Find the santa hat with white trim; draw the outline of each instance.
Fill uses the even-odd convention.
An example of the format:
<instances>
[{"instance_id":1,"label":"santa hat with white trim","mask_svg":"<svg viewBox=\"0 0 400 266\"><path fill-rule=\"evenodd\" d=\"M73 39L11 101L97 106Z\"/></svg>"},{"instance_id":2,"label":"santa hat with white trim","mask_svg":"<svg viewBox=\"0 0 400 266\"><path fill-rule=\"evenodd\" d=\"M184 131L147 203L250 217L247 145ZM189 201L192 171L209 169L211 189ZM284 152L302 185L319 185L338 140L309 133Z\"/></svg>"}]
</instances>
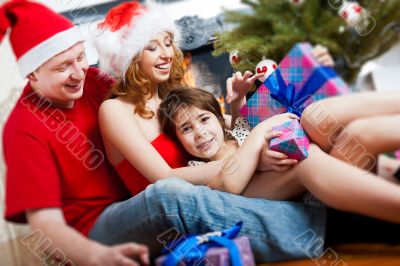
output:
<instances>
[{"instance_id":1,"label":"santa hat with white trim","mask_svg":"<svg viewBox=\"0 0 400 266\"><path fill-rule=\"evenodd\" d=\"M20 71L23 77L25 77L34 71L40 66L54 56L66 50L84 39L79 29L75 26L66 18L54 12L42 4L25 0L11 0L0 6L0 43L6 34L9 28L11 28L10 35L10 42L17 60Z\"/></svg>"},{"instance_id":2,"label":"santa hat with white trim","mask_svg":"<svg viewBox=\"0 0 400 266\"><path fill-rule=\"evenodd\" d=\"M169 32L174 35L174 40L179 40L179 33L173 20L169 18L160 6L148 1L146 7L135 1L123 3L115 7L108 12L104 21L98 24L98 31L96 35L92 37L93 43L97 50L99 57L99 67L102 72L112 75L117 78L123 79L126 71L134 57L158 34L163 31Z\"/></svg>"}]
</instances>

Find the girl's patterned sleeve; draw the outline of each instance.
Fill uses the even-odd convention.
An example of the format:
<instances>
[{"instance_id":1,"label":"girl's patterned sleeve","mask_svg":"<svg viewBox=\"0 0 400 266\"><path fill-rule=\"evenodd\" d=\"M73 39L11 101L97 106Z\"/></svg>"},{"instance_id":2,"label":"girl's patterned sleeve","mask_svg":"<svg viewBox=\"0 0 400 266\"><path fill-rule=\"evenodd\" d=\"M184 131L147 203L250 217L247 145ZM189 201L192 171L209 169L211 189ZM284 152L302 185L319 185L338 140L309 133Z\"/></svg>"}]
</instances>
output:
<instances>
[{"instance_id":1,"label":"girl's patterned sleeve","mask_svg":"<svg viewBox=\"0 0 400 266\"><path fill-rule=\"evenodd\" d=\"M242 144L246 139L249 135L251 131L251 127L249 123L242 117L238 117L236 120L234 127L231 133L233 137L237 140L239 145L243 145Z\"/></svg>"}]
</instances>

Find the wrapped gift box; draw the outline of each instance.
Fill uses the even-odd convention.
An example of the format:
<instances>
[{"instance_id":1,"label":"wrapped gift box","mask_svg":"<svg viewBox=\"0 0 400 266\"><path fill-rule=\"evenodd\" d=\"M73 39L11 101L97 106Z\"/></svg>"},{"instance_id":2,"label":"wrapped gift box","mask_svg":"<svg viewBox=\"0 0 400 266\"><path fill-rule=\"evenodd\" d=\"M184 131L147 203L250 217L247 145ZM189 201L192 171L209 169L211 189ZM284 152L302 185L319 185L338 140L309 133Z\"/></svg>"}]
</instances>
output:
<instances>
[{"instance_id":1,"label":"wrapped gift box","mask_svg":"<svg viewBox=\"0 0 400 266\"><path fill-rule=\"evenodd\" d=\"M204 258L200 260L201 262L199 264L199 260L193 261L183 261L179 262L178 266L201 265L226 266L232 265L230 256L228 248L223 247L212 247L207 250ZM236 245L240 253L241 262L243 266L255 266L254 256L253 255L248 238L245 235L240 237L236 237L233 241ZM156 259L156 266L171 266L164 264L167 254Z\"/></svg>"},{"instance_id":2,"label":"wrapped gift box","mask_svg":"<svg viewBox=\"0 0 400 266\"><path fill-rule=\"evenodd\" d=\"M308 150L310 142L307 136L297 120L293 119L295 120L288 121L280 125L273 127L273 131L280 131L283 133L281 136L271 139L270 144L270 149L279 152L286 154L288 158L295 159L300 161L308 157Z\"/></svg>"},{"instance_id":3,"label":"wrapped gift box","mask_svg":"<svg viewBox=\"0 0 400 266\"><path fill-rule=\"evenodd\" d=\"M287 112L292 112L300 115L303 109L313 102L327 97L349 93L349 89L346 83L329 67L324 67L320 65L312 54L312 46L308 43L298 43L289 52L280 63L276 71L269 76L265 81L248 100L246 105L240 111L242 115L250 124L253 127L262 121L274 115ZM283 84L278 83L280 74L283 79Z\"/></svg>"}]
</instances>

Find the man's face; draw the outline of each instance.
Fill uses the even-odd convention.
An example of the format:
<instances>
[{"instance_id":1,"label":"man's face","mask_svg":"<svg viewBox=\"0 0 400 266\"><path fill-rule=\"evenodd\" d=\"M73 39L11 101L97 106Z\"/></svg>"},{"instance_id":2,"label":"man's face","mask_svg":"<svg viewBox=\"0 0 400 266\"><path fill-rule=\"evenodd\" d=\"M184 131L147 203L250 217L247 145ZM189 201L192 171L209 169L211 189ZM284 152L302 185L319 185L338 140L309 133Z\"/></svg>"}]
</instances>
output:
<instances>
[{"instance_id":1,"label":"man's face","mask_svg":"<svg viewBox=\"0 0 400 266\"><path fill-rule=\"evenodd\" d=\"M51 101L55 105L70 108L74 106L74 101L80 98L83 93L83 87L86 73L88 68L88 64L85 56L83 43L81 42L53 57L40 66L37 70L29 75L28 78L34 91Z\"/></svg>"}]
</instances>

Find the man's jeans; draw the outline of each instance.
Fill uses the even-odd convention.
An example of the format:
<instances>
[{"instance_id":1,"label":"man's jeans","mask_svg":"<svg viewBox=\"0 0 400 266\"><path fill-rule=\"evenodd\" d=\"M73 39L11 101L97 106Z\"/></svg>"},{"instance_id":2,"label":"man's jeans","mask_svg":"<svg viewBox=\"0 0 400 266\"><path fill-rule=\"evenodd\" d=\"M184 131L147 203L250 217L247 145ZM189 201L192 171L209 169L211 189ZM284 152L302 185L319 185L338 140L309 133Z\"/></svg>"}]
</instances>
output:
<instances>
[{"instance_id":1,"label":"man's jeans","mask_svg":"<svg viewBox=\"0 0 400 266\"><path fill-rule=\"evenodd\" d=\"M297 202L279 201L271 201L263 199L253 199L213 190L205 186L194 186L175 177L152 184L144 191L128 200L110 205L100 216L89 234L90 238L108 245L132 241L149 245L152 257L158 256L163 245L169 240L174 240L178 232L182 234L195 233L195 234L226 229L231 227L239 221L243 221L243 225L240 235L248 235L257 262L276 261L295 258L314 257L318 256L322 253L325 235L326 209L322 206Z\"/></svg>"}]
</instances>

